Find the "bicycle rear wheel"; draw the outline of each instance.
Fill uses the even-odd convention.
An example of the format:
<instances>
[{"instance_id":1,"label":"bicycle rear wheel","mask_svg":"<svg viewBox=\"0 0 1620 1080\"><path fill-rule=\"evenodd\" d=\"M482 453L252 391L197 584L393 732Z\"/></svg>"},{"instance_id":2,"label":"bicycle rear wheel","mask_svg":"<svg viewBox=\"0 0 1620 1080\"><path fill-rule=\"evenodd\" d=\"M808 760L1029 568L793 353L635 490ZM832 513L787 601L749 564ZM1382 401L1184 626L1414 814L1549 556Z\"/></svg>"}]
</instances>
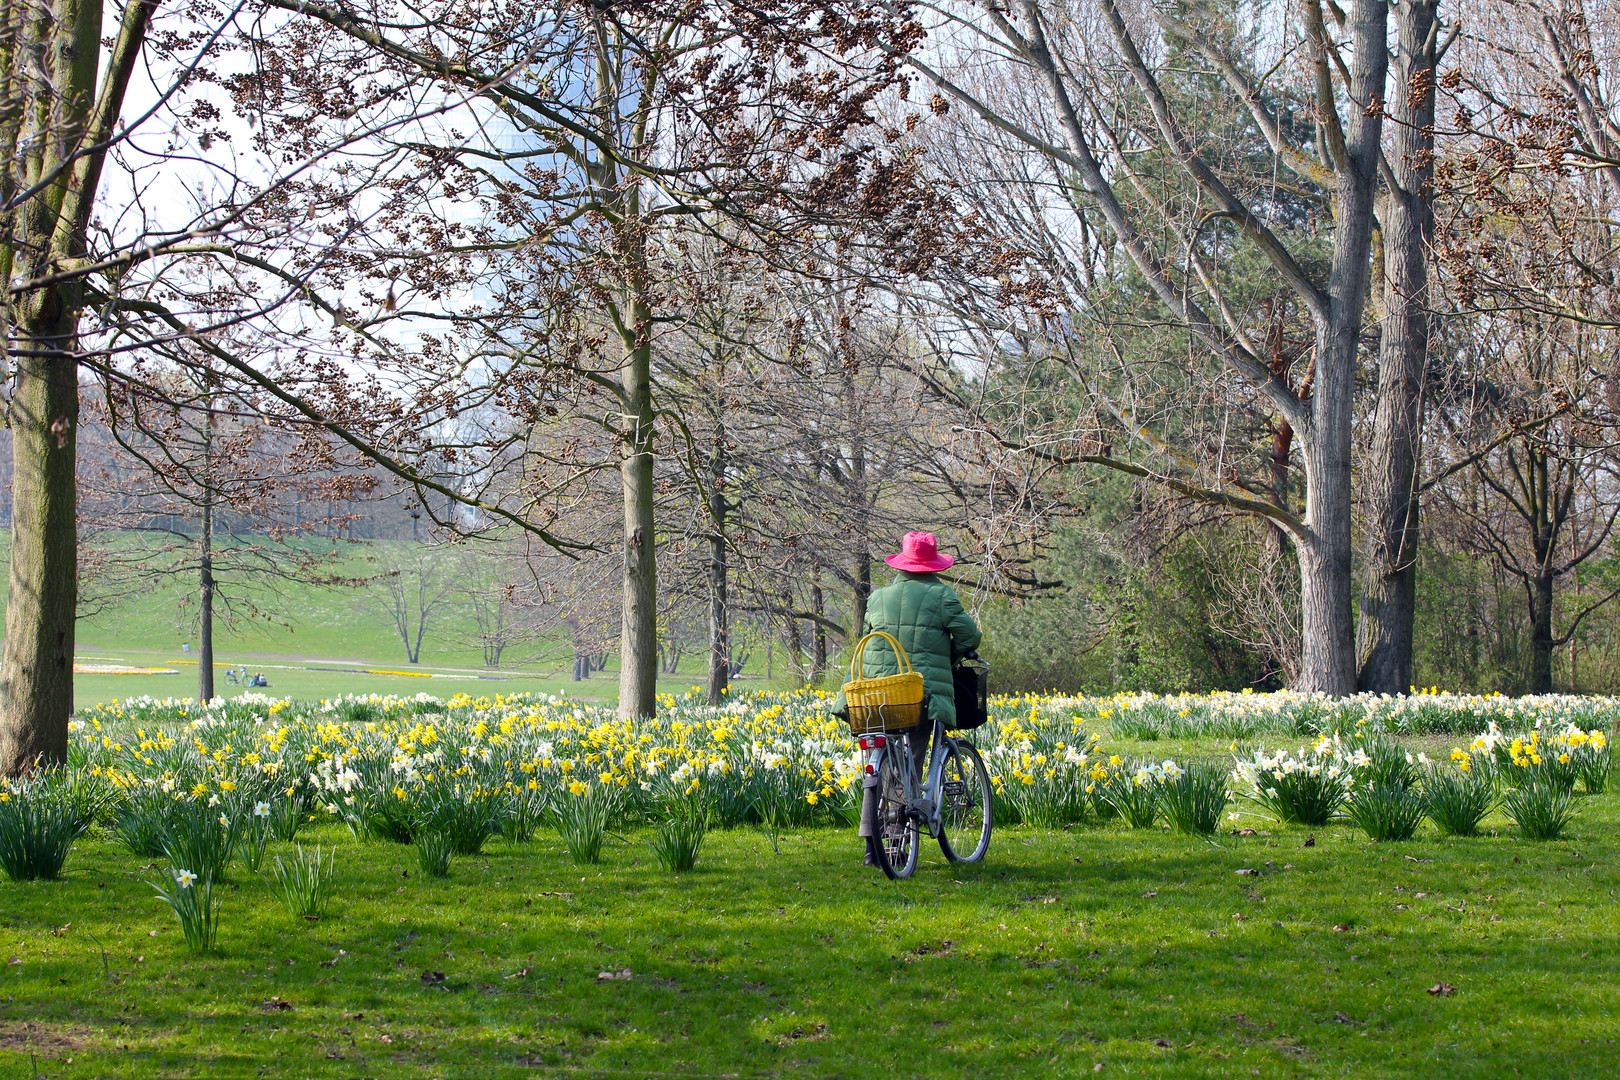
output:
<instances>
[{"instance_id":1,"label":"bicycle rear wheel","mask_svg":"<svg viewBox=\"0 0 1620 1080\"><path fill-rule=\"evenodd\" d=\"M975 748L966 743L954 742L947 749L941 781L942 808L939 841L942 851L953 862L975 863L981 860L988 850L993 822L992 788L987 770Z\"/></svg>"},{"instance_id":2,"label":"bicycle rear wheel","mask_svg":"<svg viewBox=\"0 0 1620 1080\"><path fill-rule=\"evenodd\" d=\"M901 769L909 766L909 752L903 744L891 743L889 752L885 754L878 770L878 783L874 793L876 800L876 826L877 832L876 861L887 877L894 879L907 878L914 873L918 862L919 834L917 820L908 812L906 788ZM900 762L901 755L908 755L904 766Z\"/></svg>"}]
</instances>

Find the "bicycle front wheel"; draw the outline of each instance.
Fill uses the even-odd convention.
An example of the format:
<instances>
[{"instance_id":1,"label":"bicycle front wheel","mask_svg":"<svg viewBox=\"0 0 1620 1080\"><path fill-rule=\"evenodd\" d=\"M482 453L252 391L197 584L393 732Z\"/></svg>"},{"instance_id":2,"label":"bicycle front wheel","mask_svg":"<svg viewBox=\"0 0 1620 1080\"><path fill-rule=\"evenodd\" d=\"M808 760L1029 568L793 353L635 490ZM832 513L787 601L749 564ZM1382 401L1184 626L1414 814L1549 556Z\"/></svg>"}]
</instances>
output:
<instances>
[{"instance_id":1,"label":"bicycle front wheel","mask_svg":"<svg viewBox=\"0 0 1620 1080\"><path fill-rule=\"evenodd\" d=\"M974 863L982 860L988 849L993 821L992 787L987 770L975 748L966 743L954 742L947 749L941 781L942 810L939 842L945 857L954 862Z\"/></svg>"},{"instance_id":2,"label":"bicycle front wheel","mask_svg":"<svg viewBox=\"0 0 1620 1080\"><path fill-rule=\"evenodd\" d=\"M878 783L874 793L876 797L877 863L889 879L909 878L915 871L919 854L919 833L917 821L907 810L907 797L900 756L909 752L902 746L891 745L889 752L885 754L878 770Z\"/></svg>"}]
</instances>

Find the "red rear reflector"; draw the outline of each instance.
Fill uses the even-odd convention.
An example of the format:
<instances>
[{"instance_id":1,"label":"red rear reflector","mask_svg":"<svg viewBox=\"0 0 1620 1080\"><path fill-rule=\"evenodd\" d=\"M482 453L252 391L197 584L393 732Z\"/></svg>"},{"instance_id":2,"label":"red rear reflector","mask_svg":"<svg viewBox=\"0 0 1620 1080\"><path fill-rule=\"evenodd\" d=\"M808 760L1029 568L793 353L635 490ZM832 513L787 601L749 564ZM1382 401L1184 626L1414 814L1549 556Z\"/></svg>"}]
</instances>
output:
<instances>
[{"instance_id":1,"label":"red rear reflector","mask_svg":"<svg viewBox=\"0 0 1620 1080\"><path fill-rule=\"evenodd\" d=\"M869 736L863 736L858 739L858 744L861 749L868 750L886 747L886 737L883 735L871 735Z\"/></svg>"}]
</instances>

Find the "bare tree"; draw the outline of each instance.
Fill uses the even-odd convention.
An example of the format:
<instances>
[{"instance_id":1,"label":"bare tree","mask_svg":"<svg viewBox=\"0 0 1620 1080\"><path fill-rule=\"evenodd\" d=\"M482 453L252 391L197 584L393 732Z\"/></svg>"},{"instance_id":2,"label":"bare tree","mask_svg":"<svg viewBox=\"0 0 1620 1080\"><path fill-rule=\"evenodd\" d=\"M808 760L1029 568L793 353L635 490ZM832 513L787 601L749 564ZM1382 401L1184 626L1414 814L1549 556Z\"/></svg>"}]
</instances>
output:
<instances>
[{"instance_id":1,"label":"bare tree","mask_svg":"<svg viewBox=\"0 0 1620 1080\"><path fill-rule=\"evenodd\" d=\"M179 370L156 382L162 393L142 390L88 401L80 428L80 513L86 522L84 562L95 569L95 595L79 599L106 606L168 578L192 579L180 612L198 630L199 701L214 697L214 632L216 613L231 625L245 618L275 618L287 614L281 586L291 582L353 588L364 580L338 571L344 552L338 543L315 543L313 538L341 531L353 515L348 509L375 481L359 471L337 471L316 430L288 431L269 426L251 404L221 393L218 386L192 384Z\"/></svg>"},{"instance_id":2,"label":"bare tree","mask_svg":"<svg viewBox=\"0 0 1620 1080\"><path fill-rule=\"evenodd\" d=\"M412 545L406 549L390 551L379 559L379 575L373 593L375 605L400 637L408 663L419 664L422 645L429 627L453 607L458 590L464 586L456 576L457 561L453 555L441 548Z\"/></svg>"}]
</instances>

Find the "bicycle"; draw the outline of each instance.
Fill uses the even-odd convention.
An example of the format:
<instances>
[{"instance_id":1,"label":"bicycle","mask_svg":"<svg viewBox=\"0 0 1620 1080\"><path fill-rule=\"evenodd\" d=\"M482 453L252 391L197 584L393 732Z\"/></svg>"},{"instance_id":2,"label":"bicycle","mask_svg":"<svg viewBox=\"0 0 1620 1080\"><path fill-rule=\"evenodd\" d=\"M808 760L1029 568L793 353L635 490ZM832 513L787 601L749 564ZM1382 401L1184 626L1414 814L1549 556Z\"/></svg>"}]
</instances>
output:
<instances>
[{"instance_id":1,"label":"bicycle","mask_svg":"<svg viewBox=\"0 0 1620 1080\"><path fill-rule=\"evenodd\" d=\"M988 772L974 745L948 736L942 722L929 718L932 734L928 764L920 783L910 746L911 731L865 734L858 737L858 746L867 756L863 766L863 787L875 789L877 839L875 860L889 879L906 879L916 871L922 830L938 841L948 861L972 864L982 860L988 849L993 823L993 795ZM921 715L929 715L925 696Z\"/></svg>"}]
</instances>

